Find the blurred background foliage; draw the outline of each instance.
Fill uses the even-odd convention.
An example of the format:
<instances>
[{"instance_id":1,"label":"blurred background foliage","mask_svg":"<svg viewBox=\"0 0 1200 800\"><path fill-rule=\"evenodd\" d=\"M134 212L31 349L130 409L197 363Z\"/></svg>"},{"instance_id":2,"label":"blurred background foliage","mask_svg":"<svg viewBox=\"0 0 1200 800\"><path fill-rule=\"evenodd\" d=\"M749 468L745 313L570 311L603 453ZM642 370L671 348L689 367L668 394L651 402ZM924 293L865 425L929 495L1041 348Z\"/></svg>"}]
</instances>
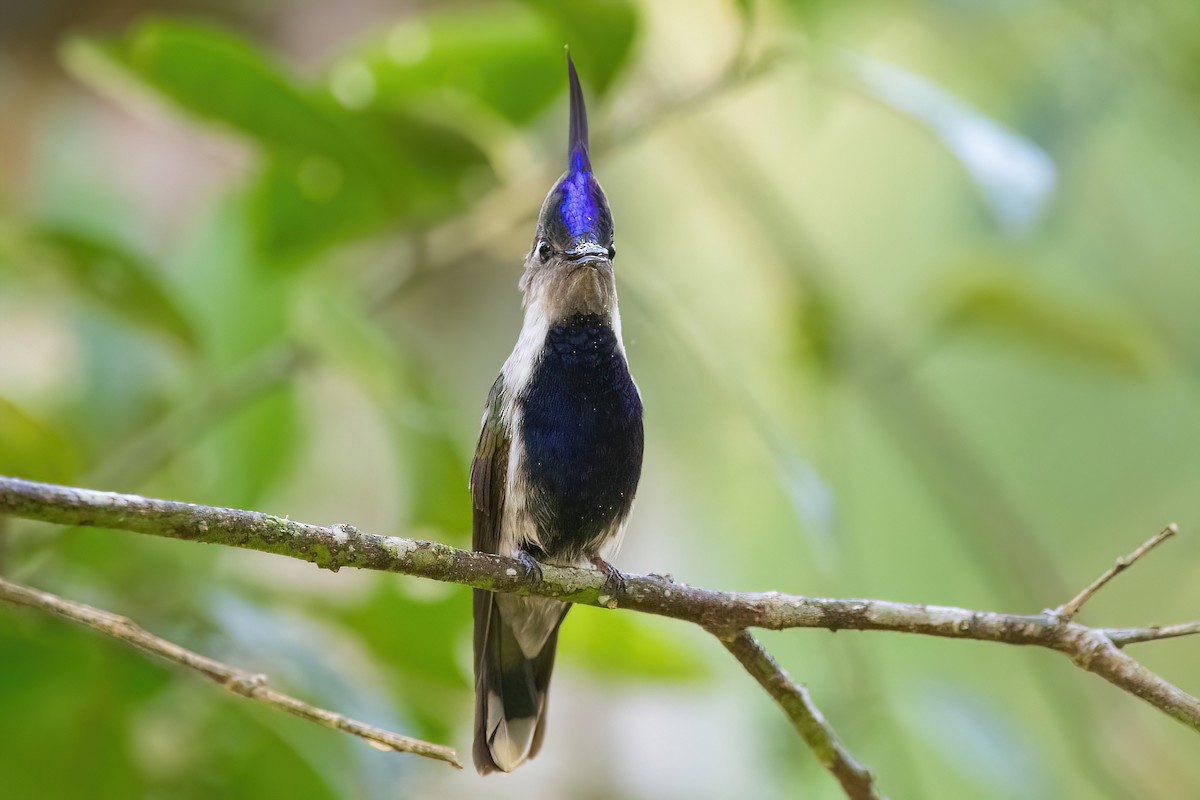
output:
<instances>
[{"instance_id":1,"label":"blurred background foliage","mask_svg":"<svg viewBox=\"0 0 1200 800\"><path fill-rule=\"evenodd\" d=\"M877 597L1032 612L1061 603L1114 558L1174 518L1187 534L1096 598L1083 618L1106 625L1180 621L1199 612L1200 286L1195 232L1200 206L1200 10L1196 3L764 0L408 2L56 0L0 6L0 473L231 506L468 544L467 470L482 401L520 326L516 281L542 195L562 167L566 122L562 44L569 43L590 92L595 160L616 214L626 344L648 408L647 470L620 566L718 587ZM469 592L390 575L323 573L283 559L126 535L10 522L0 537L6 575L132 616L152 630L272 678L311 702L470 751ZM1200 790L1194 734L1048 653L896 636L794 632L764 637L895 798L1179 798ZM0 765L5 797L470 797L486 789L474 774L387 753L247 703L88 632L12 609L0 613ZM759 689L699 631L651 618L577 608L564 631L546 749L529 767L485 785L490 797L839 797L838 791ZM1200 647L1183 639L1140 648L1146 663L1195 693Z\"/></svg>"}]
</instances>

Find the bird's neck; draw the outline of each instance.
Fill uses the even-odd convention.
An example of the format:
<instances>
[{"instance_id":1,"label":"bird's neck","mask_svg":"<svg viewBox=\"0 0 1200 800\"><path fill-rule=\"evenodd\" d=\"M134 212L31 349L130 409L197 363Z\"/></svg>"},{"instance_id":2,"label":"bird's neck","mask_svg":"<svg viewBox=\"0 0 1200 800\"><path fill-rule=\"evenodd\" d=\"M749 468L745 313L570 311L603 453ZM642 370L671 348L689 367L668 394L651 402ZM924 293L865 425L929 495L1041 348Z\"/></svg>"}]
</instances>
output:
<instances>
[{"instance_id":1,"label":"bird's neck","mask_svg":"<svg viewBox=\"0 0 1200 800\"><path fill-rule=\"evenodd\" d=\"M503 370L506 385L510 397L517 397L525 391L539 362L543 358L549 332L553 327L565 325L584 316L612 330L615 335L616 350L624 359L624 348L621 336L621 324L615 284L611 270L584 269L565 273L548 280L523 281L522 287L525 292L525 314L522 329L516 345Z\"/></svg>"}]
</instances>

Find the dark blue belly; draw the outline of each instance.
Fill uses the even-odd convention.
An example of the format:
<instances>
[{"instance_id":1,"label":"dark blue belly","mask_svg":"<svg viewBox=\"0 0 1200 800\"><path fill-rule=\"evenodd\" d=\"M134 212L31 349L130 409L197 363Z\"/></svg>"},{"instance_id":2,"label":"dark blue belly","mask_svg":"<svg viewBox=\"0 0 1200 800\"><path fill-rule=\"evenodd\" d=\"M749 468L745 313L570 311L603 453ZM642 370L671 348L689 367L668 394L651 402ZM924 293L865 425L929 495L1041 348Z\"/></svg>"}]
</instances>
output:
<instances>
[{"instance_id":1,"label":"dark blue belly","mask_svg":"<svg viewBox=\"0 0 1200 800\"><path fill-rule=\"evenodd\" d=\"M550 328L543 355L523 396L522 435L530 492L529 503L546 555L564 557L595 554L601 536L628 513L639 481L643 452L642 404L612 329L598 316L578 316Z\"/></svg>"}]
</instances>

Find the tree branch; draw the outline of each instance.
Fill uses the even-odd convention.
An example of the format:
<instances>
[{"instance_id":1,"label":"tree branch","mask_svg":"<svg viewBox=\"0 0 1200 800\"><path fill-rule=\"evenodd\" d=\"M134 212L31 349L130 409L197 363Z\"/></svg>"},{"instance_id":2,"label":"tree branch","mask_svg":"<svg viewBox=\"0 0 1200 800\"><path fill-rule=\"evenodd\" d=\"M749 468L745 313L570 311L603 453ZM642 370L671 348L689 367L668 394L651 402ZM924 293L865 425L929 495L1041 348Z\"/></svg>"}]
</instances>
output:
<instances>
[{"instance_id":1,"label":"tree branch","mask_svg":"<svg viewBox=\"0 0 1200 800\"><path fill-rule=\"evenodd\" d=\"M688 586L658 575L627 575L622 595L610 598L605 589L606 576L601 572L543 564L540 579L528 576L519 561L425 541L366 533L346 525L318 526L251 511L210 507L0 477L0 513L56 523L112 528L171 538L227 545L298 558L333 571L345 567L387 571L507 593L544 596L587 605L624 608L697 623L727 642L737 640L745 628L819 628L831 630L876 630L1041 647L1061 652L1080 668L1092 672L1200 732L1200 700L1169 683L1120 650L1119 645L1200 632L1200 622L1166 628L1116 629L1089 628L1049 613L1021 615L871 599L831 599L767 592L758 593L724 592Z\"/></svg>"},{"instance_id":2,"label":"tree branch","mask_svg":"<svg viewBox=\"0 0 1200 800\"><path fill-rule=\"evenodd\" d=\"M1127 569L1164 541L1178 533L1178 527L1172 522L1156 535L1145 542L1130 554L1117 558L1116 563L1068 602L1053 611L1056 616L1069 621L1077 615L1085 603L1116 576Z\"/></svg>"},{"instance_id":3,"label":"tree branch","mask_svg":"<svg viewBox=\"0 0 1200 800\"><path fill-rule=\"evenodd\" d=\"M849 800L883 800L874 785L871 773L842 746L835 732L813 703L805 687L792 681L789 676L755 638L744 629L732 634L718 637L726 647L783 709L800 735L822 764L839 781Z\"/></svg>"},{"instance_id":4,"label":"tree branch","mask_svg":"<svg viewBox=\"0 0 1200 800\"><path fill-rule=\"evenodd\" d=\"M86 626L132 645L141 650L197 672L238 695L261 702L323 726L355 735L380 750L412 753L445 762L462 769L454 749L401 735L354 720L333 712L313 706L266 686L266 675L248 673L182 647L148 632L126 617L62 598L53 594L0 579L0 600L44 611Z\"/></svg>"}]
</instances>

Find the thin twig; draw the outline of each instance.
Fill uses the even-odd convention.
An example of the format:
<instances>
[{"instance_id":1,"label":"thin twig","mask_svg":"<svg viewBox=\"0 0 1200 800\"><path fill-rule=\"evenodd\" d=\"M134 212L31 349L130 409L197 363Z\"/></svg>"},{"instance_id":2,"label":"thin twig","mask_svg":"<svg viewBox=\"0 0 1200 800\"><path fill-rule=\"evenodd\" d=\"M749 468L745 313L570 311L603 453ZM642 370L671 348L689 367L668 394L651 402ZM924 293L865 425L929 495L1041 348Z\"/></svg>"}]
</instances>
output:
<instances>
[{"instance_id":1,"label":"thin twig","mask_svg":"<svg viewBox=\"0 0 1200 800\"><path fill-rule=\"evenodd\" d=\"M86 626L132 645L141 650L197 672L237 694L269 705L323 726L360 737L373 747L380 750L412 753L461 767L454 749L405 736L357 721L327 710L313 706L266 686L266 675L248 673L182 647L148 632L127 618L30 587L0 579L0 600L44 611Z\"/></svg>"},{"instance_id":2,"label":"thin twig","mask_svg":"<svg viewBox=\"0 0 1200 800\"><path fill-rule=\"evenodd\" d=\"M823 765L839 781L849 800L884 800L883 796L877 791L872 774L845 749L832 728L815 705L805 687L794 682L757 640L744 629L731 634L718 636L724 645L782 708L798 732Z\"/></svg>"},{"instance_id":3,"label":"thin twig","mask_svg":"<svg viewBox=\"0 0 1200 800\"><path fill-rule=\"evenodd\" d=\"M1114 565L1068 602L1055 610L1054 614L1064 620L1069 621L1075 617L1086 602L1116 576L1127 569L1161 543L1178 533L1178 526L1172 522L1157 534L1145 542L1130 554L1118 558Z\"/></svg>"},{"instance_id":4,"label":"thin twig","mask_svg":"<svg viewBox=\"0 0 1200 800\"><path fill-rule=\"evenodd\" d=\"M544 596L592 606L610 607L615 604L605 591L606 576L602 572L543 564L538 576L529 577L516 560L425 541L366 533L349 526L322 527L251 511L216 508L0 477L0 513L62 524L112 528L164 537L218 544L289 556L333 570L345 567L387 571L507 593ZM1100 676L1200 733L1200 701L1138 664L1116 647L1103 631L1063 620L1051 613L1020 615L872 599L831 599L782 594L724 592L692 587L655 575L627 575L620 605L629 609L694 622L711 631L733 633L744 628L821 628L831 630L880 630L1042 647L1064 653L1079 667Z\"/></svg>"},{"instance_id":5,"label":"thin twig","mask_svg":"<svg viewBox=\"0 0 1200 800\"><path fill-rule=\"evenodd\" d=\"M1192 635L1200 635L1200 621L1170 625L1124 628L1109 628L1099 629L1118 647L1123 647L1130 644L1149 642Z\"/></svg>"}]
</instances>

